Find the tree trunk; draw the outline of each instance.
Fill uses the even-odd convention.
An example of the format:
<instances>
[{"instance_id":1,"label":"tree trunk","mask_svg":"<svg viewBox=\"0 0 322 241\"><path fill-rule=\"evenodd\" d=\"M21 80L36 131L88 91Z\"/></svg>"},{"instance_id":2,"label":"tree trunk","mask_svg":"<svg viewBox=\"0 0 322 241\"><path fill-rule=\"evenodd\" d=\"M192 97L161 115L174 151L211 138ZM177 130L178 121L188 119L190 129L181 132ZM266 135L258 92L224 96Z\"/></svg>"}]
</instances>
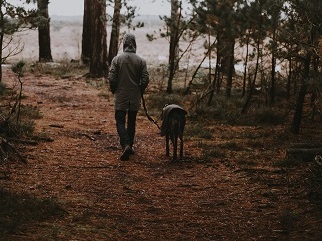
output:
<instances>
[{"instance_id":1,"label":"tree trunk","mask_svg":"<svg viewBox=\"0 0 322 241\"><path fill-rule=\"evenodd\" d=\"M249 54L249 45L250 37L251 36L247 35L246 48L246 53L244 66L243 81L242 93L242 97L244 97L246 92L246 84L247 74L247 70Z\"/></svg>"},{"instance_id":2,"label":"tree trunk","mask_svg":"<svg viewBox=\"0 0 322 241\"><path fill-rule=\"evenodd\" d=\"M247 112L250 107L252 97L255 87L256 80L258 72L259 65L259 61L262 56L262 52L260 47L261 43L262 26L263 22L263 18L261 18L259 25L259 27L257 39L256 44L257 52L257 56L253 81L254 82L250 83L250 88L249 93L247 97L241 113L244 114Z\"/></svg>"},{"instance_id":3,"label":"tree trunk","mask_svg":"<svg viewBox=\"0 0 322 241\"><path fill-rule=\"evenodd\" d=\"M38 0L37 3L38 10L38 14L46 20L42 21L38 27L38 31L39 49L39 62L49 62L53 61L51 53L50 32L50 20L48 12L48 8L49 0Z\"/></svg>"},{"instance_id":4,"label":"tree trunk","mask_svg":"<svg viewBox=\"0 0 322 241\"><path fill-rule=\"evenodd\" d=\"M210 106L215 92L217 83L219 76L218 78L219 70L219 65L218 61L219 61L217 57L216 62L216 64L214 76L212 84L212 88L208 99L207 105Z\"/></svg>"},{"instance_id":5,"label":"tree trunk","mask_svg":"<svg viewBox=\"0 0 322 241\"><path fill-rule=\"evenodd\" d=\"M82 42L82 46L81 61L86 65L90 64L91 48L91 4L91 0L84 0L84 8L83 23Z\"/></svg>"},{"instance_id":6,"label":"tree trunk","mask_svg":"<svg viewBox=\"0 0 322 241\"><path fill-rule=\"evenodd\" d=\"M255 71L253 79L253 81L250 86L249 94L248 95L245 103L241 113L244 114L247 112L250 107L252 97L255 87L256 80L259 66L259 61L261 56L260 43L260 36L259 34L257 41L257 58L255 67Z\"/></svg>"},{"instance_id":7,"label":"tree trunk","mask_svg":"<svg viewBox=\"0 0 322 241\"><path fill-rule=\"evenodd\" d=\"M171 0L171 22L169 28L170 26L170 37L169 58L169 75L167 89L167 93L172 93L172 84L174 76L176 69L176 61L178 54L178 45L179 27L180 15L178 14L180 6L180 4L178 0Z\"/></svg>"},{"instance_id":8,"label":"tree trunk","mask_svg":"<svg viewBox=\"0 0 322 241\"><path fill-rule=\"evenodd\" d=\"M220 76L220 58L218 50L217 49L216 59L215 72L212 84L212 88L208 99L207 105L210 106L215 92L217 87L217 93L219 93L220 86L219 82ZM217 35L217 43L218 41L219 35L218 37Z\"/></svg>"},{"instance_id":9,"label":"tree trunk","mask_svg":"<svg viewBox=\"0 0 322 241\"><path fill-rule=\"evenodd\" d=\"M233 77L235 71L234 64L234 54L235 40L233 39L231 39L229 43L230 45L230 50L228 51L229 55L228 61L229 59L228 66L227 80L226 89L226 96L229 97L231 96L231 91L232 87Z\"/></svg>"},{"instance_id":10,"label":"tree trunk","mask_svg":"<svg viewBox=\"0 0 322 241\"><path fill-rule=\"evenodd\" d=\"M217 50L221 59L221 71L223 75L228 76L230 73L233 66L233 70L235 65L231 66L232 59L233 57L234 51L231 47L235 44L235 40L234 38L229 32L224 30L225 29L221 29L219 30L218 31L218 45Z\"/></svg>"},{"instance_id":11,"label":"tree trunk","mask_svg":"<svg viewBox=\"0 0 322 241\"><path fill-rule=\"evenodd\" d=\"M289 63L289 71L287 80L286 89L286 95L288 101L290 97L291 88L292 72L293 72L292 63L292 59L290 56Z\"/></svg>"},{"instance_id":12,"label":"tree trunk","mask_svg":"<svg viewBox=\"0 0 322 241\"><path fill-rule=\"evenodd\" d=\"M307 80L309 77L309 72L311 59L311 55L312 54L308 53L305 60L304 72L302 81L301 85L296 104L296 107L291 128L291 132L294 134L298 134L300 130L301 121L302 119L303 109L305 97L307 90Z\"/></svg>"},{"instance_id":13,"label":"tree trunk","mask_svg":"<svg viewBox=\"0 0 322 241\"><path fill-rule=\"evenodd\" d=\"M2 81L2 65L3 63L2 58L3 42L4 33L2 32L0 32L0 84Z\"/></svg>"},{"instance_id":14,"label":"tree trunk","mask_svg":"<svg viewBox=\"0 0 322 241\"><path fill-rule=\"evenodd\" d=\"M108 73L107 49L107 43L106 20L106 2L99 0L92 0L91 3L91 47L90 66L90 70L89 77L107 77Z\"/></svg>"},{"instance_id":15,"label":"tree trunk","mask_svg":"<svg viewBox=\"0 0 322 241\"><path fill-rule=\"evenodd\" d=\"M272 46L273 44L272 51L272 56L271 77L270 95L270 105L274 105L275 103L275 82L276 75L275 77L276 69L276 56L275 58L276 52L276 42L275 44L276 38L276 29L274 29L273 34L273 41Z\"/></svg>"},{"instance_id":16,"label":"tree trunk","mask_svg":"<svg viewBox=\"0 0 322 241\"><path fill-rule=\"evenodd\" d=\"M112 60L118 53L119 47L119 43L120 23L120 13L122 5L122 1L120 0L115 0L114 3L114 11L113 18L112 29L111 33L109 50L108 55L108 64L110 65L112 61Z\"/></svg>"},{"instance_id":17,"label":"tree trunk","mask_svg":"<svg viewBox=\"0 0 322 241\"><path fill-rule=\"evenodd\" d=\"M3 39L4 35L3 28L3 23L4 15L2 11L2 9L0 9L0 84L2 81L2 66L3 62L2 58L3 50ZM0 7L2 7L2 3L1 1Z\"/></svg>"}]
</instances>

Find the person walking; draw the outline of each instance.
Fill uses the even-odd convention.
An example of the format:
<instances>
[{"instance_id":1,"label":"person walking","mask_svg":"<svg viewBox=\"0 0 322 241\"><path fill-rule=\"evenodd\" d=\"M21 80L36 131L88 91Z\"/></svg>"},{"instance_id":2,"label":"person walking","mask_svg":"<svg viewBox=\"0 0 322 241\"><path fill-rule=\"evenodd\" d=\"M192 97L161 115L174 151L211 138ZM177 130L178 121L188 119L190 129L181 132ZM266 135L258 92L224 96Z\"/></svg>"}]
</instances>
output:
<instances>
[{"instance_id":1,"label":"person walking","mask_svg":"<svg viewBox=\"0 0 322 241\"><path fill-rule=\"evenodd\" d=\"M114 103L116 127L122 149L120 160L124 161L129 160L129 156L134 153L133 147L136 128L136 117L141 104L141 98L149 82L149 75L147 68L146 61L135 53L137 49L135 35L131 34L125 34L123 41L123 53L116 56L112 60L108 76L109 84L111 92L114 94Z\"/></svg>"}]
</instances>

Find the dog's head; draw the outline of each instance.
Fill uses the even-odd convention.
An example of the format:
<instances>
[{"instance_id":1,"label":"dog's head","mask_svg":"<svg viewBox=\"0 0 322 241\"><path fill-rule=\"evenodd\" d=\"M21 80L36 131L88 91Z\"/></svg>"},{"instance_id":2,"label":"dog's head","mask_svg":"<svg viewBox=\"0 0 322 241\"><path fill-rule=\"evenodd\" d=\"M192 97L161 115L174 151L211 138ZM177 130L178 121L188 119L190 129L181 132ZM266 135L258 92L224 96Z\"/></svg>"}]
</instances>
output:
<instances>
[{"instance_id":1,"label":"dog's head","mask_svg":"<svg viewBox=\"0 0 322 241\"><path fill-rule=\"evenodd\" d=\"M161 118L161 120L163 120L165 116L165 111L167 107L169 104L165 104L163 108L160 116Z\"/></svg>"}]
</instances>

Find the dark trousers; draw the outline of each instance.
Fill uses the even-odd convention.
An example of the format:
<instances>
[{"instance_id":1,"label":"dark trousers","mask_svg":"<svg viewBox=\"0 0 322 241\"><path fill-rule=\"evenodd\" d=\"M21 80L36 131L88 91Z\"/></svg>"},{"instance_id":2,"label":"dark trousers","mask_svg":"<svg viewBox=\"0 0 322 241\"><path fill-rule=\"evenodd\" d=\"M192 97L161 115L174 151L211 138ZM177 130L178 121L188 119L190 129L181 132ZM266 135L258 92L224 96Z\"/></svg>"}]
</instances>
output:
<instances>
[{"instance_id":1,"label":"dark trousers","mask_svg":"<svg viewBox=\"0 0 322 241\"><path fill-rule=\"evenodd\" d=\"M133 145L135 133L137 111L129 111L115 110L115 114L116 126L118 134L120 139L120 143L123 149L124 149L126 145L130 145L132 147ZM126 115L127 117L127 128L126 125Z\"/></svg>"}]
</instances>

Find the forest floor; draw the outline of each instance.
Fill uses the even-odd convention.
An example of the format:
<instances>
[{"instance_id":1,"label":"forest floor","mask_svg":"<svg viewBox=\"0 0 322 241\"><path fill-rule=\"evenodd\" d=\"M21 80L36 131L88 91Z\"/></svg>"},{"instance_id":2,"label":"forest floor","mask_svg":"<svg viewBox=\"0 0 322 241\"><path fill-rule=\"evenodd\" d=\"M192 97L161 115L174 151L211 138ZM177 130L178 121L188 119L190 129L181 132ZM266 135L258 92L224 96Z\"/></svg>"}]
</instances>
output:
<instances>
[{"instance_id":1,"label":"forest floor","mask_svg":"<svg viewBox=\"0 0 322 241\"><path fill-rule=\"evenodd\" d=\"M103 240L322 240L322 222L321 207L316 200L309 200L303 176L309 168L309 163L303 163L294 167L282 168L271 164L285 158L285 149L291 141L298 142L315 139L321 140L321 123L302 130L302 134L296 137L280 138L284 135L288 135L285 126L268 126L262 127L225 125L214 122L201 124L209 126L213 139L207 140L214 150L219 148L223 155L207 161L203 160L202 147L206 141L195 138L187 138L184 148L184 160L173 162L165 156L165 144L157 129L144 115L142 110L138 116L135 155L131 156L129 161L119 161L121 151L115 126L113 103L113 97L104 86L99 87L81 77L64 79L28 73L23 78L24 83L22 104L35 106L41 110L42 118L36 120L36 133L48 136L53 141L42 141L37 145L23 146L22 151L27 157L28 163L13 162L0 166L0 202L15 200L17 208L5 217L0 217L2 236L0 240ZM38 217L30 218L25 217L30 210L23 210L24 206L30 209L29 203L34 203L35 212L39 212ZM240 148L228 146L234 139ZM5 72L7 79L13 78L9 72Z\"/></svg>"}]
</instances>

